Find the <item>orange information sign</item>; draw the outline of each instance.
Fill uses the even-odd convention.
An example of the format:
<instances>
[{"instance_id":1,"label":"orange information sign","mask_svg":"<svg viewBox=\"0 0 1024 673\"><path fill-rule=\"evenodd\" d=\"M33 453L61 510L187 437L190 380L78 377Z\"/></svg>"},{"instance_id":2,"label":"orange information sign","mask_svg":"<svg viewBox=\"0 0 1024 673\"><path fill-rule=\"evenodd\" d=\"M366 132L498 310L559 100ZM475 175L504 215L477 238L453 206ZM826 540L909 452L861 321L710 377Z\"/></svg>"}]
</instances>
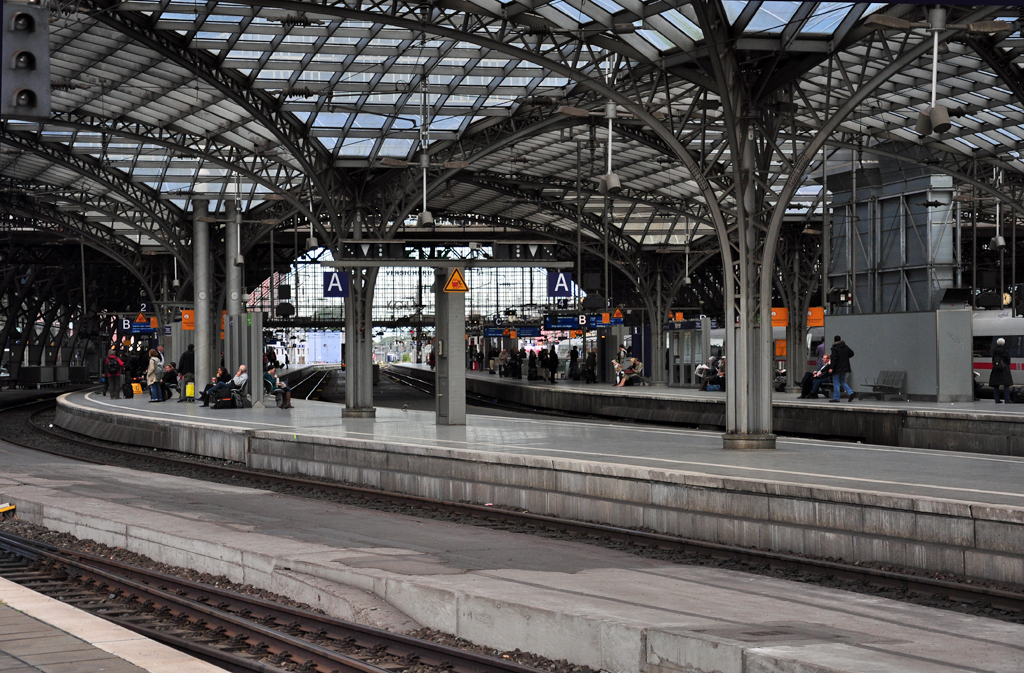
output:
<instances>
[{"instance_id":1,"label":"orange information sign","mask_svg":"<svg viewBox=\"0 0 1024 673\"><path fill-rule=\"evenodd\" d=\"M674 314L674 318L675 322L680 322L684 321L684 314L681 312L677 312Z\"/></svg>"},{"instance_id":2,"label":"orange information sign","mask_svg":"<svg viewBox=\"0 0 1024 673\"><path fill-rule=\"evenodd\" d=\"M158 321L156 317L152 317L149 319L150 327L154 329L158 329L159 326Z\"/></svg>"},{"instance_id":3,"label":"orange information sign","mask_svg":"<svg viewBox=\"0 0 1024 673\"><path fill-rule=\"evenodd\" d=\"M457 268L453 268L443 289L444 292L449 293L464 293L469 291L469 287L461 271Z\"/></svg>"},{"instance_id":4,"label":"orange information sign","mask_svg":"<svg viewBox=\"0 0 1024 673\"><path fill-rule=\"evenodd\" d=\"M775 339L775 357L787 357L787 343L785 339Z\"/></svg>"},{"instance_id":5,"label":"orange information sign","mask_svg":"<svg viewBox=\"0 0 1024 673\"><path fill-rule=\"evenodd\" d=\"M807 320L807 327L824 327L824 311L823 307L811 307L808 309Z\"/></svg>"},{"instance_id":6,"label":"orange information sign","mask_svg":"<svg viewBox=\"0 0 1024 673\"><path fill-rule=\"evenodd\" d=\"M195 313L191 310L182 310L182 329L188 331L195 331Z\"/></svg>"},{"instance_id":7,"label":"orange information sign","mask_svg":"<svg viewBox=\"0 0 1024 673\"><path fill-rule=\"evenodd\" d=\"M137 316L134 321L136 323L143 323L147 322L147 320L141 311Z\"/></svg>"},{"instance_id":8,"label":"orange information sign","mask_svg":"<svg viewBox=\"0 0 1024 673\"><path fill-rule=\"evenodd\" d=\"M515 330L511 330L509 336L511 337L509 338L516 339L517 337L517 331Z\"/></svg>"},{"instance_id":9,"label":"orange information sign","mask_svg":"<svg viewBox=\"0 0 1024 673\"><path fill-rule=\"evenodd\" d=\"M789 322L788 308L783 307L771 308L771 318L773 327L787 327Z\"/></svg>"},{"instance_id":10,"label":"orange information sign","mask_svg":"<svg viewBox=\"0 0 1024 673\"><path fill-rule=\"evenodd\" d=\"M601 323L604 324L610 324L611 313L602 313L601 316Z\"/></svg>"}]
</instances>

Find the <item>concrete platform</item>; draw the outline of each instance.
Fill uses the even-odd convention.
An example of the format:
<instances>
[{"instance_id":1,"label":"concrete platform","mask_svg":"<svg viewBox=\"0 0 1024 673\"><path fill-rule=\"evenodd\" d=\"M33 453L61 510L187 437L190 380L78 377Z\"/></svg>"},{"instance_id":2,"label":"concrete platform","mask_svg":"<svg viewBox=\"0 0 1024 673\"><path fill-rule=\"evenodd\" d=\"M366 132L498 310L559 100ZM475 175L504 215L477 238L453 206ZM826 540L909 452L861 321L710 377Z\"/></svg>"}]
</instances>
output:
<instances>
[{"instance_id":1,"label":"concrete platform","mask_svg":"<svg viewBox=\"0 0 1024 673\"><path fill-rule=\"evenodd\" d=\"M0 671L15 673L180 673L223 673L223 669L204 662L95 616L11 582L0 577Z\"/></svg>"},{"instance_id":2,"label":"concrete platform","mask_svg":"<svg viewBox=\"0 0 1024 673\"><path fill-rule=\"evenodd\" d=\"M879 401L863 394L854 402L831 403L826 399L799 400L797 394L775 393L773 401L773 426L776 432L793 436L842 437L848 440L894 447L937 449L1024 457L1024 404L996 404L993 400L958 403ZM725 424L725 393L666 387L624 387L560 380L556 383L503 378L483 372L468 371L466 392L530 407L601 417L676 424L722 430ZM434 373L425 365L391 365L399 372L432 382Z\"/></svg>"},{"instance_id":3,"label":"concrete platform","mask_svg":"<svg viewBox=\"0 0 1024 673\"><path fill-rule=\"evenodd\" d=\"M639 425L471 414L466 427L437 426L429 412L380 408L376 419L341 419L340 405L296 401L296 410L224 410L166 403L154 405L141 400L111 401L91 393L73 393L60 397L56 424L93 437L230 459L258 468L325 477L436 498L507 505L541 513L652 530L704 540L859 562L874 561L1024 584L1024 459L784 438L773 452L722 452L718 433Z\"/></svg>"},{"instance_id":4,"label":"concrete platform","mask_svg":"<svg viewBox=\"0 0 1024 673\"><path fill-rule=\"evenodd\" d=\"M404 631L424 624L499 649L517 648L615 673L820 673L997 671L1018 673L1024 669L1024 626L835 590L719 569L671 564L598 547L374 511L240 487L78 463L1 444L5 462L0 497L16 502L24 520L147 555L157 560L229 577L305 601L340 617L366 619Z\"/></svg>"}]
</instances>

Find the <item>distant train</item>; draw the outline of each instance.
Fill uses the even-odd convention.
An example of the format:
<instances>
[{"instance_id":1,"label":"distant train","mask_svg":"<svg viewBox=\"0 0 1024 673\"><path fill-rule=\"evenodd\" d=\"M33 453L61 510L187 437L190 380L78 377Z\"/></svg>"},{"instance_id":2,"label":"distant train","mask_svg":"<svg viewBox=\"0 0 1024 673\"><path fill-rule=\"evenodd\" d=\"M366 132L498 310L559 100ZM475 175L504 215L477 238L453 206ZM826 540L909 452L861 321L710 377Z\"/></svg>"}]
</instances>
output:
<instances>
[{"instance_id":1,"label":"distant train","mask_svg":"<svg viewBox=\"0 0 1024 673\"><path fill-rule=\"evenodd\" d=\"M975 311L973 318L973 341L972 348L973 368L979 375L978 381L987 385L992 369L992 354L997 338L1004 338L1011 358L1018 360L1010 365L1014 385L1024 384L1024 362L1018 361L1024 358L1024 317L1010 317L1007 311Z\"/></svg>"}]
</instances>

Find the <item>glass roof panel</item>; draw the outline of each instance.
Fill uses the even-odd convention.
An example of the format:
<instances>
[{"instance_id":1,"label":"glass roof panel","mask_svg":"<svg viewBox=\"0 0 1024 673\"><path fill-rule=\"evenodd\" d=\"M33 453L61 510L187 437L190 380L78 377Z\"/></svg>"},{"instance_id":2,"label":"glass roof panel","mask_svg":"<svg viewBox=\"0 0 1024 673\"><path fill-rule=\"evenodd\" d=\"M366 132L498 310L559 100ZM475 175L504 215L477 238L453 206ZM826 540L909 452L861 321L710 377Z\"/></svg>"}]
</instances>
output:
<instances>
[{"instance_id":1,"label":"glass roof panel","mask_svg":"<svg viewBox=\"0 0 1024 673\"><path fill-rule=\"evenodd\" d=\"M769 1L762 4L747 27L746 32L756 32L779 33L785 28L801 4L800 2L789 2Z\"/></svg>"},{"instance_id":2,"label":"glass roof panel","mask_svg":"<svg viewBox=\"0 0 1024 673\"><path fill-rule=\"evenodd\" d=\"M613 14L623 11L623 8L619 5L611 0L592 0L594 3L603 9Z\"/></svg>"},{"instance_id":3,"label":"glass roof panel","mask_svg":"<svg viewBox=\"0 0 1024 673\"><path fill-rule=\"evenodd\" d=\"M670 9L661 14L666 18L676 27L688 36L695 40L699 40L703 38L703 34L699 27L684 16L678 10Z\"/></svg>"},{"instance_id":4,"label":"glass roof panel","mask_svg":"<svg viewBox=\"0 0 1024 673\"><path fill-rule=\"evenodd\" d=\"M855 6L855 3L839 2L826 2L820 4L808 20L801 32L805 34L832 34Z\"/></svg>"},{"instance_id":5,"label":"glass roof panel","mask_svg":"<svg viewBox=\"0 0 1024 673\"><path fill-rule=\"evenodd\" d=\"M593 17L583 13L581 9L578 9L570 5L563 0L555 0L549 4L568 17L579 23L588 23L594 21Z\"/></svg>"},{"instance_id":6,"label":"glass roof panel","mask_svg":"<svg viewBox=\"0 0 1024 673\"><path fill-rule=\"evenodd\" d=\"M671 50L677 46L670 40L665 37L658 31L645 29L636 31L636 34L641 36L648 42L660 50Z\"/></svg>"},{"instance_id":7,"label":"glass roof panel","mask_svg":"<svg viewBox=\"0 0 1024 673\"><path fill-rule=\"evenodd\" d=\"M729 23L735 22L747 5L749 3L745 0L724 0L723 3Z\"/></svg>"}]
</instances>

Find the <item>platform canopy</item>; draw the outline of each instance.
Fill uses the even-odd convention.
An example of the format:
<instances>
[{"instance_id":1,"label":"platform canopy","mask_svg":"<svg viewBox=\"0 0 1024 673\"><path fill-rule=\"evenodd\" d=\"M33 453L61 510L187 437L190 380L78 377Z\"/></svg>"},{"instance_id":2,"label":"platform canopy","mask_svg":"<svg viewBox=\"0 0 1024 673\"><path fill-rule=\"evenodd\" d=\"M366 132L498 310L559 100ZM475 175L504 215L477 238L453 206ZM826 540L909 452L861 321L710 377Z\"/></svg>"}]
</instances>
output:
<instances>
[{"instance_id":1,"label":"platform canopy","mask_svg":"<svg viewBox=\"0 0 1024 673\"><path fill-rule=\"evenodd\" d=\"M314 225L328 247L351 235L354 220L370 235L397 236L422 209L422 155L427 154L427 202L439 232L449 227L526 231L572 241L580 218L586 240L601 240L607 212L611 245L623 255L690 245L718 248L714 221L727 228L736 210L733 131L740 125L758 130L754 170L762 211L786 197L787 218L811 217L821 209L821 186L813 178L827 152L838 166L860 148L989 183L994 169L1004 171L1003 184L1014 184L1024 170L1018 150L1024 137L1024 84L1020 7L956 4L938 31L937 101L955 113L949 132L923 136L914 130L920 110L931 104L932 35L927 6L917 4L642 0L478 0L305 2L265 0L250 3L77 0L51 3L53 115L46 123L4 121L0 163L6 228L45 228L56 236L89 234L92 244L133 252L173 254L187 277L190 267L189 198L202 194L215 214L225 199L241 199L248 248L277 224ZM612 169L623 185L608 207L598 187L607 164L609 113L612 127ZM722 74L741 72L742 107L723 101L737 82ZM822 128L828 137L809 162L799 158ZM790 196L779 194L796 165L800 183Z\"/></svg>"}]
</instances>

